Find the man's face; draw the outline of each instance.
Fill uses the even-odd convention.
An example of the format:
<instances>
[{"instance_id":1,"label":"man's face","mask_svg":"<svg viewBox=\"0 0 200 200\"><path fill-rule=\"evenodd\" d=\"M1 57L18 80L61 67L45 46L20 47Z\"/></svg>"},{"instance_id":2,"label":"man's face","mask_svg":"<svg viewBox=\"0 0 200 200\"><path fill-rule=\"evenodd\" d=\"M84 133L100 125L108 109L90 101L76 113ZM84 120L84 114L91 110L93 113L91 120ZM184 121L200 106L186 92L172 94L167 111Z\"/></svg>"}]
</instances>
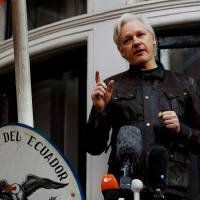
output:
<instances>
[{"instance_id":1,"label":"man's face","mask_svg":"<svg viewBox=\"0 0 200 200\"><path fill-rule=\"evenodd\" d=\"M121 30L119 37L119 39L118 48L122 56L123 57L127 60L128 60L130 64L140 67L142 69L150 69L155 67L156 66L154 54L154 46L156 43L155 36L150 33L142 22L136 19L135 20L131 20L122 25Z\"/></svg>"}]
</instances>

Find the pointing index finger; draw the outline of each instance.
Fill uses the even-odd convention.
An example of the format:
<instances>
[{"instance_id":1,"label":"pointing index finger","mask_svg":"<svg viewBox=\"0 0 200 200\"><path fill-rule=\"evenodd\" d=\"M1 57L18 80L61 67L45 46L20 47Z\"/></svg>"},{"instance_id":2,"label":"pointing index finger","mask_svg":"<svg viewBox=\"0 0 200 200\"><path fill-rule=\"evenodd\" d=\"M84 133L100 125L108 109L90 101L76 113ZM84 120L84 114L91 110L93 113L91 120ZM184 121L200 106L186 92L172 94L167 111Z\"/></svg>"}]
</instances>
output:
<instances>
[{"instance_id":1,"label":"pointing index finger","mask_svg":"<svg viewBox=\"0 0 200 200\"><path fill-rule=\"evenodd\" d=\"M99 83L101 81L99 71L96 71L95 78L96 83Z\"/></svg>"}]
</instances>

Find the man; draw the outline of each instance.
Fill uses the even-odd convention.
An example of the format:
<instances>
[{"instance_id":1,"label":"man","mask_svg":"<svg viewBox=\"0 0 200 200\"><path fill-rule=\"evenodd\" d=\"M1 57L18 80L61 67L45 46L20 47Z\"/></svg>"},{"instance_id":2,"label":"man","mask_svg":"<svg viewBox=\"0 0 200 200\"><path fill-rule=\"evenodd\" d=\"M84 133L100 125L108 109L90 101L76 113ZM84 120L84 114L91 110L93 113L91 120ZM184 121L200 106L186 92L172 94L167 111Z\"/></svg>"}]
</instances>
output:
<instances>
[{"instance_id":1,"label":"man","mask_svg":"<svg viewBox=\"0 0 200 200\"><path fill-rule=\"evenodd\" d=\"M165 195L167 200L180 200L189 198L189 179L188 174L189 152L200 154L200 91L195 81L191 78L178 73L173 73L164 69L162 65L156 62L155 56L156 44L156 38L153 29L145 19L131 14L123 14L114 27L114 40L121 55L125 59L129 62L130 66L129 70L109 78L105 82L101 80L99 72L96 72L96 86L91 94L93 106L86 128L87 151L93 155L97 155L105 151L111 146L111 152L108 163L108 172L114 174L118 181L123 174L121 157L119 158L117 150L118 134L125 125L136 127L141 131L142 143L142 151L137 161L137 166L134 168L135 172L131 178L140 178L146 186L142 195L142 199L151 199L150 195L152 190L151 180L149 180L148 164L147 160L152 148L158 145L166 148L169 156L169 161L166 165L168 168L168 183ZM112 132L110 144L108 144L109 136L109 132L112 127ZM130 197L125 198L130 200Z\"/></svg>"}]
</instances>

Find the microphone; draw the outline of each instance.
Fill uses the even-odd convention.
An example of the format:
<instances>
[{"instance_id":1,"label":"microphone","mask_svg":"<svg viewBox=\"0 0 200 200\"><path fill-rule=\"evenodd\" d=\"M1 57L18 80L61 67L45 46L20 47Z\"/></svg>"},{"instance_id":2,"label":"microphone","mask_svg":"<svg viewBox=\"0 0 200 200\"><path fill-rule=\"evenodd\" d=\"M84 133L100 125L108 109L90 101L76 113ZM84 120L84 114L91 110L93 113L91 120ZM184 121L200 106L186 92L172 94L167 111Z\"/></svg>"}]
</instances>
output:
<instances>
[{"instance_id":1,"label":"microphone","mask_svg":"<svg viewBox=\"0 0 200 200\"><path fill-rule=\"evenodd\" d=\"M119 186L117 181L115 177L113 176L115 175L110 174L106 174L101 177L101 190L105 200L116 200L114 199L118 200L119 196Z\"/></svg>"},{"instance_id":2,"label":"microphone","mask_svg":"<svg viewBox=\"0 0 200 200\"><path fill-rule=\"evenodd\" d=\"M102 191L107 190L115 189L119 189L119 186L117 181L115 177L113 176L115 175L109 174L105 175L103 175L101 179L101 189Z\"/></svg>"},{"instance_id":3,"label":"microphone","mask_svg":"<svg viewBox=\"0 0 200 200\"><path fill-rule=\"evenodd\" d=\"M133 179L132 182L131 188L134 193L134 200L140 200L140 193L142 190L144 186L142 181L138 179Z\"/></svg>"},{"instance_id":4,"label":"microphone","mask_svg":"<svg viewBox=\"0 0 200 200\"><path fill-rule=\"evenodd\" d=\"M133 175L133 170L135 166L137 160L141 154L142 150L142 143L141 130L138 128L134 126L129 125L125 125L120 128L118 134L116 142L116 153L118 158L122 163L121 170L123 171L123 175L120 179L120 188L123 189L131 189L131 183Z\"/></svg>"},{"instance_id":5,"label":"microphone","mask_svg":"<svg viewBox=\"0 0 200 200\"><path fill-rule=\"evenodd\" d=\"M154 197L157 199L164 199L164 195L163 191L165 190L167 186L168 170L168 161L169 159L167 149L163 146L154 146L149 153L148 158L149 179L149 182L153 189L155 193Z\"/></svg>"}]
</instances>

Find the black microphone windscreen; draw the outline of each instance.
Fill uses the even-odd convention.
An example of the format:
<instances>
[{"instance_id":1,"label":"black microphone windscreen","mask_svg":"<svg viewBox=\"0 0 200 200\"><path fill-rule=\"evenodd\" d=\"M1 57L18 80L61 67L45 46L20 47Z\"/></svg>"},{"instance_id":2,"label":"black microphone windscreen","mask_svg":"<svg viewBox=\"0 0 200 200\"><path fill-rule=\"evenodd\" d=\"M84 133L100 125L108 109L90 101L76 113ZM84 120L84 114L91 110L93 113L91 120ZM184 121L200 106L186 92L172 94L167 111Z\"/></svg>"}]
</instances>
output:
<instances>
[{"instance_id":1,"label":"black microphone windscreen","mask_svg":"<svg viewBox=\"0 0 200 200\"><path fill-rule=\"evenodd\" d=\"M124 125L126 126L122 126L119 130L116 143L116 150L117 156L120 160L124 155L133 155L137 157L138 157L141 155L142 149L142 141L141 130L138 128L134 126L130 125Z\"/></svg>"},{"instance_id":2,"label":"black microphone windscreen","mask_svg":"<svg viewBox=\"0 0 200 200\"><path fill-rule=\"evenodd\" d=\"M149 179L149 181L153 189L160 188L160 189L164 189L167 185L168 167L168 161L169 157L168 156L168 152L166 148L162 146L154 146L149 153L148 158Z\"/></svg>"}]
</instances>

